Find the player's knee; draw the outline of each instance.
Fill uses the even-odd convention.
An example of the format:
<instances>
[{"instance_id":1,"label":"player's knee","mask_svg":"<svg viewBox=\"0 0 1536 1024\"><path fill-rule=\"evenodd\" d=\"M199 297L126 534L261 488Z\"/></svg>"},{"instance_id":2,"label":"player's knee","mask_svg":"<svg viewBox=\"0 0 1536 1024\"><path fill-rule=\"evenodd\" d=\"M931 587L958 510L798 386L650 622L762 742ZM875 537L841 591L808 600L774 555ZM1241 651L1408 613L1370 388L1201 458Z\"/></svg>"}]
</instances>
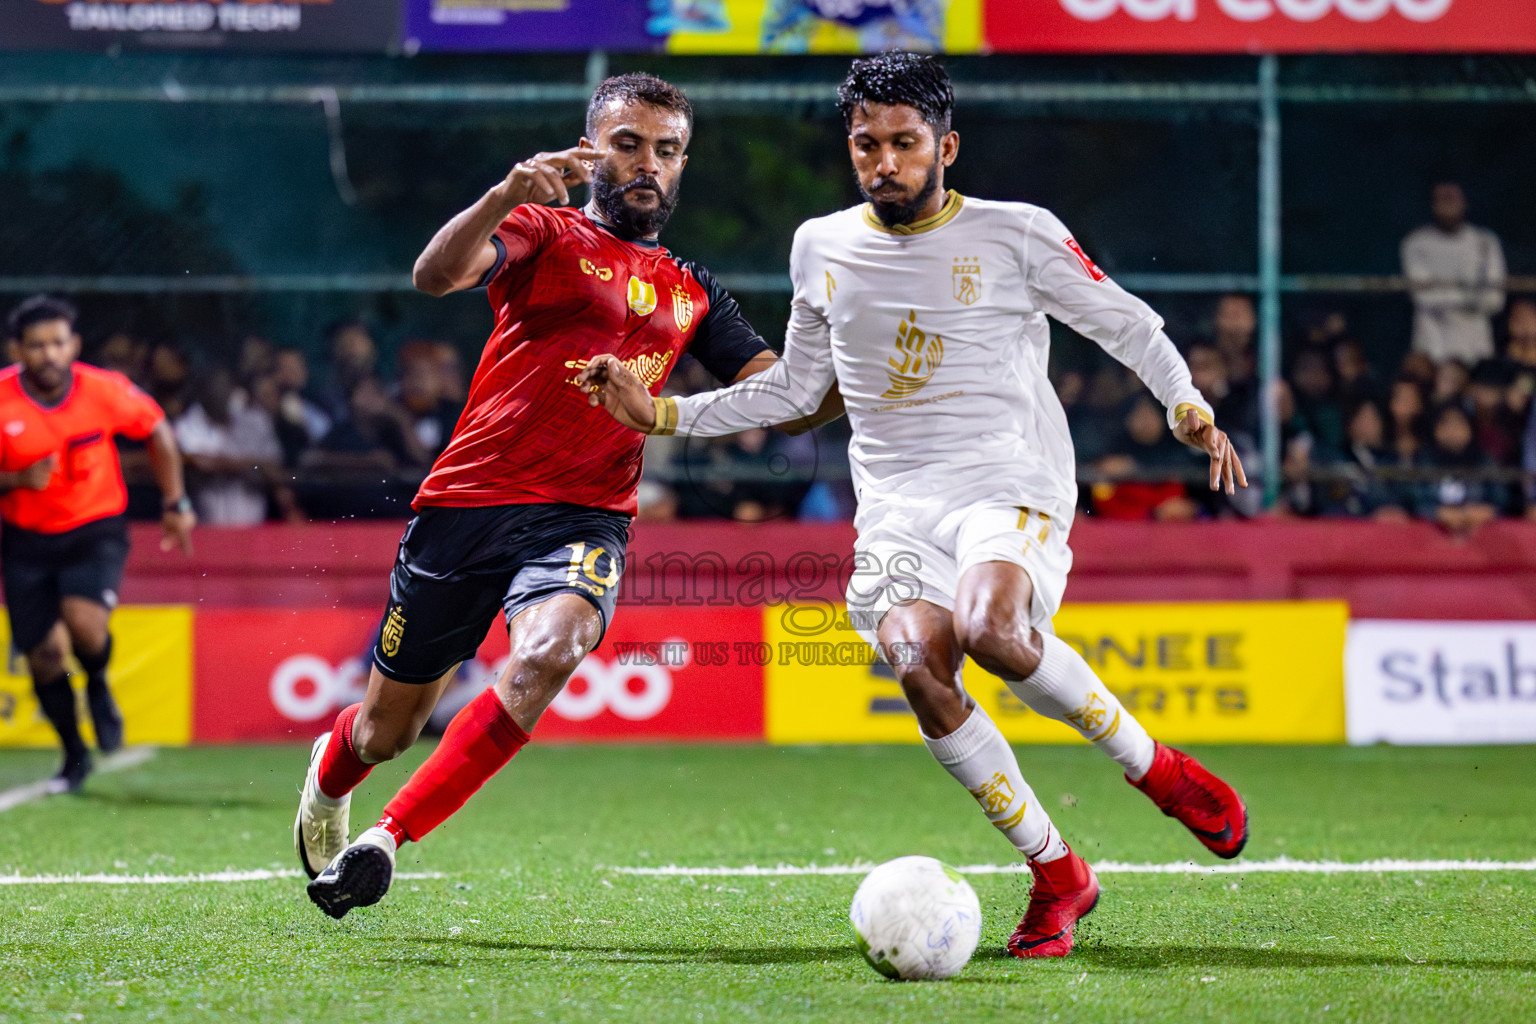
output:
<instances>
[{"instance_id":1,"label":"player's knee","mask_svg":"<svg viewBox=\"0 0 1536 1024\"><path fill-rule=\"evenodd\" d=\"M64 644L52 634L47 640L33 648L27 655L28 666L33 676L39 679L50 680L64 673L66 654Z\"/></svg>"},{"instance_id":2,"label":"player's knee","mask_svg":"<svg viewBox=\"0 0 1536 1024\"><path fill-rule=\"evenodd\" d=\"M1027 623L1020 623L1015 609L1006 608L996 603L984 602L956 615L955 626L958 643L964 653L990 672L1008 677L1022 678L1033 672L1039 663L1039 652L1030 641L1031 630Z\"/></svg>"},{"instance_id":3,"label":"player's knee","mask_svg":"<svg viewBox=\"0 0 1536 1024\"><path fill-rule=\"evenodd\" d=\"M523 638L513 656L510 672L504 677L513 687L546 689L560 687L578 667L587 653L588 647L579 637L549 632Z\"/></svg>"}]
</instances>

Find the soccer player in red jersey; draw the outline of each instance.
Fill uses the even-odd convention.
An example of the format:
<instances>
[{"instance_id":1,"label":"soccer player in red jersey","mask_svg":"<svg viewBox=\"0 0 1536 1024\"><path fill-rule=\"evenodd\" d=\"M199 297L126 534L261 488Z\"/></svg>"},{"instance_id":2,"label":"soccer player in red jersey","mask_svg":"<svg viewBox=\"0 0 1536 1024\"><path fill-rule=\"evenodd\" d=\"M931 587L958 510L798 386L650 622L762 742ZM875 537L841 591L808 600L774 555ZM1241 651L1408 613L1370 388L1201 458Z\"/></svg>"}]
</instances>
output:
<instances>
[{"instance_id":1,"label":"soccer player in red jersey","mask_svg":"<svg viewBox=\"0 0 1536 1024\"><path fill-rule=\"evenodd\" d=\"M195 519L183 487L182 464L172 433L159 406L122 375L74 362L81 348L73 306L49 296L25 299L9 316L7 336L15 364L0 373L0 571L3 580L13 647L25 655L40 708L61 738L65 761L54 782L57 792L79 790L93 763L78 728L75 695L64 660L70 649L85 672L87 699L99 749L109 754L122 744L124 724L105 677L112 646L109 625L129 548L124 513L128 501L113 438L147 439L152 468L164 499L162 550L177 546L190 554L190 535Z\"/></svg>"},{"instance_id":2,"label":"soccer player in red jersey","mask_svg":"<svg viewBox=\"0 0 1536 1024\"><path fill-rule=\"evenodd\" d=\"M692 111L681 91L653 76L630 74L603 81L590 100L585 135L575 149L535 155L439 230L416 262L416 286L435 295L485 285L496 322L473 378L465 411L413 503L417 513L402 538L365 698L340 712L331 732L316 740L295 824L295 841L313 901L333 918L378 901L388 889L399 843L421 839L462 805L525 744L538 719L588 652L598 644L613 614L641 468L643 438L606 417L595 417L571 381L595 353L612 353L658 394L679 356L689 352L721 381L736 381L769 368L777 358L741 315L735 302L703 267L676 258L655 240L674 207L692 128ZM379 823L347 843L349 794L374 766L411 747L458 664L473 656L498 611L506 617L512 655L504 674L453 718L436 750L391 801ZM592 199L582 210L568 207L570 187L590 181Z\"/></svg>"}]
</instances>

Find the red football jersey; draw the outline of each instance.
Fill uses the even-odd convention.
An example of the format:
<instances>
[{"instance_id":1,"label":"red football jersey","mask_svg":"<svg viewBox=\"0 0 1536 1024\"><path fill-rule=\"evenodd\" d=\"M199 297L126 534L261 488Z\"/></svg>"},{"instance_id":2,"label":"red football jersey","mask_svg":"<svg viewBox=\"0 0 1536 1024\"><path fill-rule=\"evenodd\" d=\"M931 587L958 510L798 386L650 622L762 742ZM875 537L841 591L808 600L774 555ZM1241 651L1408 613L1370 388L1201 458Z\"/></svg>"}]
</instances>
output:
<instances>
[{"instance_id":1,"label":"red football jersey","mask_svg":"<svg viewBox=\"0 0 1536 1024\"><path fill-rule=\"evenodd\" d=\"M496 322L471 383L466 406L449 442L419 490L413 506L472 506L562 502L635 514L644 436L620 425L604 409L591 407L572 379L593 355L615 353L658 395L682 352L695 356L719 381L729 382L767 346L743 319L736 303L702 267L679 260L658 244L622 239L578 209L527 205L516 208L492 236L499 258L484 279Z\"/></svg>"},{"instance_id":2,"label":"red football jersey","mask_svg":"<svg viewBox=\"0 0 1536 1024\"><path fill-rule=\"evenodd\" d=\"M120 374L76 362L70 389L56 406L42 406L24 390L17 365L0 372L0 469L11 472L21 470L52 454L60 461L44 490L17 488L0 495L0 520L34 532L60 533L126 510L127 494L113 437L119 434L136 440L145 438L165 416L157 403Z\"/></svg>"}]
</instances>

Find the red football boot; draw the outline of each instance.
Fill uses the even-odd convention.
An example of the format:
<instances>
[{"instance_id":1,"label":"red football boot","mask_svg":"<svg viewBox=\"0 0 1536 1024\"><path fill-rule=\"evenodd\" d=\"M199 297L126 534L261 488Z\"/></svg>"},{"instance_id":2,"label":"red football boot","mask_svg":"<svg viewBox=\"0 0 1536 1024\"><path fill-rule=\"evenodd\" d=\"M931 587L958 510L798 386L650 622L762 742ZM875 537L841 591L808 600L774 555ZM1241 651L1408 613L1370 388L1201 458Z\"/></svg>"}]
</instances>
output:
<instances>
[{"instance_id":1,"label":"red football boot","mask_svg":"<svg viewBox=\"0 0 1536 1024\"><path fill-rule=\"evenodd\" d=\"M1089 865L1069 849L1066 855L1050 863L1031 863L1034 880L1029 904L1023 919L1008 940L1007 949L1011 955L1021 958L1066 956L1073 948L1075 923L1092 911L1098 902L1099 886L1095 875Z\"/></svg>"},{"instance_id":2,"label":"red football boot","mask_svg":"<svg viewBox=\"0 0 1536 1024\"><path fill-rule=\"evenodd\" d=\"M1145 793L1168 815L1183 823L1206 848L1219 857L1230 859L1241 853L1248 837L1248 815L1244 804L1233 788L1190 756L1157 742L1152 767L1140 781L1131 784Z\"/></svg>"}]
</instances>

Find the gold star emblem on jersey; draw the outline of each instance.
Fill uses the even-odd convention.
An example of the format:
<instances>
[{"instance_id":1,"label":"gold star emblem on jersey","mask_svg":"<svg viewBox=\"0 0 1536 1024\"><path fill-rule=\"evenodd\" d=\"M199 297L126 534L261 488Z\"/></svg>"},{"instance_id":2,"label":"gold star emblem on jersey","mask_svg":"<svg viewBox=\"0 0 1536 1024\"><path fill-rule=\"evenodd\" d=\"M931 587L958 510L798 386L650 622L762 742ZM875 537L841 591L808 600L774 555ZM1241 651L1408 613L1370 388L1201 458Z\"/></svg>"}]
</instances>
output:
<instances>
[{"instance_id":1,"label":"gold star emblem on jersey","mask_svg":"<svg viewBox=\"0 0 1536 1024\"><path fill-rule=\"evenodd\" d=\"M952 271L952 289L954 298L965 305L972 305L980 298L981 268L978 258L972 257L959 257L954 260Z\"/></svg>"},{"instance_id":2,"label":"gold star emblem on jersey","mask_svg":"<svg viewBox=\"0 0 1536 1024\"><path fill-rule=\"evenodd\" d=\"M692 322L694 311L694 305L686 287L680 284L674 284L671 289L672 306L675 321L679 329L686 331Z\"/></svg>"},{"instance_id":3,"label":"gold star emblem on jersey","mask_svg":"<svg viewBox=\"0 0 1536 1024\"><path fill-rule=\"evenodd\" d=\"M628 283L628 306L636 315L647 316L655 310L657 303L655 288L652 284L642 281L638 277L630 276Z\"/></svg>"},{"instance_id":4,"label":"gold star emblem on jersey","mask_svg":"<svg viewBox=\"0 0 1536 1024\"><path fill-rule=\"evenodd\" d=\"M888 399L903 399L913 395L927 384L941 364L943 356L942 338L938 335L929 336L915 324L915 311L909 311L909 316L899 324L895 344L897 356L888 359L889 366L888 375L890 386L880 397Z\"/></svg>"}]
</instances>

